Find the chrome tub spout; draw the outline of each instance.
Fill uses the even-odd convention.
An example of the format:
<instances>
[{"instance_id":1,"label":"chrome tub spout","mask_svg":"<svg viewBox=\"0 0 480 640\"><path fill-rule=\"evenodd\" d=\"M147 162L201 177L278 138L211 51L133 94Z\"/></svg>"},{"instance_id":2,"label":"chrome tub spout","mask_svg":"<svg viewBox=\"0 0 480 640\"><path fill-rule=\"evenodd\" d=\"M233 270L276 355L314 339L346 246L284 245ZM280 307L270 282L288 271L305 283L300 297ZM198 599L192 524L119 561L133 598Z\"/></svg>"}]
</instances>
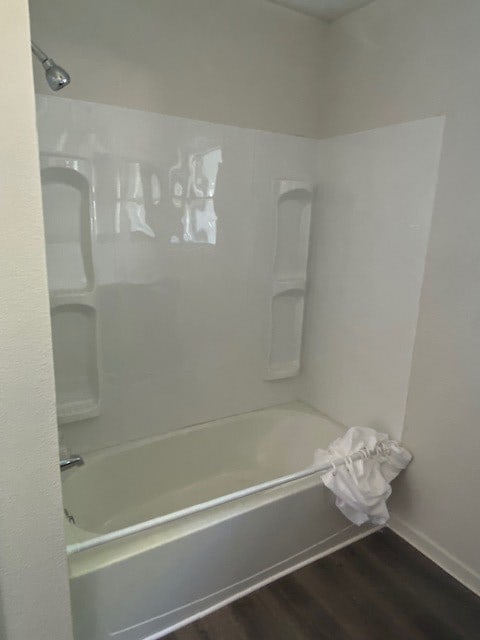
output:
<instances>
[{"instance_id":1,"label":"chrome tub spout","mask_svg":"<svg viewBox=\"0 0 480 640\"><path fill-rule=\"evenodd\" d=\"M84 464L84 461L82 457L78 455L73 455L69 457L64 459L60 459L60 467L62 471L70 468L74 466L80 466Z\"/></svg>"}]
</instances>

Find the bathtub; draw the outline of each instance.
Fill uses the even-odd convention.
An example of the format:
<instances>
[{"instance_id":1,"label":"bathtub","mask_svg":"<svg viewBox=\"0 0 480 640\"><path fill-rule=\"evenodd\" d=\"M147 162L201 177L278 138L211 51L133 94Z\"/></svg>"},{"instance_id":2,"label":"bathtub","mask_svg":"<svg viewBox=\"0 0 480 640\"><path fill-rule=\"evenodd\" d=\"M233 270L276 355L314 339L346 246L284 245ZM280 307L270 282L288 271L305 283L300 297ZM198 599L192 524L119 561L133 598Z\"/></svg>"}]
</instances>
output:
<instances>
[{"instance_id":1,"label":"bathtub","mask_svg":"<svg viewBox=\"0 0 480 640\"><path fill-rule=\"evenodd\" d=\"M335 508L332 496L322 485L319 473L294 480L295 475L312 466L314 449L326 447L343 429L303 404L293 403L187 428L159 437L86 455L84 466L68 470L62 478L75 640L153 640L257 588L374 530L370 527L355 528Z\"/></svg>"}]
</instances>

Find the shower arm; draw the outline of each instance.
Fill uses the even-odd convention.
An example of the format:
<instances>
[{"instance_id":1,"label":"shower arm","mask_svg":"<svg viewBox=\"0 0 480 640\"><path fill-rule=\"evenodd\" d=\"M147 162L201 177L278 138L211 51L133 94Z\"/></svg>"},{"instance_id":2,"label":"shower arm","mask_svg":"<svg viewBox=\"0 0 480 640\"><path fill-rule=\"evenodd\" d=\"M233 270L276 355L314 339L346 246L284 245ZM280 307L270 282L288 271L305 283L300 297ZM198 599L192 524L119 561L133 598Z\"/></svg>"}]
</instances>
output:
<instances>
[{"instance_id":1,"label":"shower arm","mask_svg":"<svg viewBox=\"0 0 480 640\"><path fill-rule=\"evenodd\" d=\"M31 47L32 51L35 55L40 61L42 64L46 59L47 61L48 57L43 50L39 48L34 41L31 41Z\"/></svg>"},{"instance_id":2,"label":"shower arm","mask_svg":"<svg viewBox=\"0 0 480 640\"><path fill-rule=\"evenodd\" d=\"M45 64L49 59L48 55L41 49L36 44L34 41L31 41L31 49L33 53L42 64L44 66L46 65Z\"/></svg>"}]
</instances>

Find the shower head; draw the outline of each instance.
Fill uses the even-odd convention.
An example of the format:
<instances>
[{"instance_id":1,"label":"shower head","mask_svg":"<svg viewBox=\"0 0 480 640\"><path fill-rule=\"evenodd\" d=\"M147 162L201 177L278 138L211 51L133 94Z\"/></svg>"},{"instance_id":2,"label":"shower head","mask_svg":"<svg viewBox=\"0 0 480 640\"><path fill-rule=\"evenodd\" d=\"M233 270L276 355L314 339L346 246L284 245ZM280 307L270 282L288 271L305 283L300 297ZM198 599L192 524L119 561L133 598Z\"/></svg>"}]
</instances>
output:
<instances>
[{"instance_id":1,"label":"shower head","mask_svg":"<svg viewBox=\"0 0 480 640\"><path fill-rule=\"evenodd\" d=\"M57 91L68 85L71 82L70 77L67 71L55 63L53 59L48 57L32 40L31 45L32 51L41 63L45 70L46 79L48 84L53 91Z\"/></svg>"},{"instance_id":2,"label":"shower head","mask_svg":"<svg viewBox=\"0 0 480 640\"><path fill-rule=\"evenodd\" d=\"M47 59L44 63L42 63L45 69L46 73L45 72L47 82L53 91L57 91L68 85L71 81L68 72L58 65L51 59Z\"/></svg>"}]
</instances>

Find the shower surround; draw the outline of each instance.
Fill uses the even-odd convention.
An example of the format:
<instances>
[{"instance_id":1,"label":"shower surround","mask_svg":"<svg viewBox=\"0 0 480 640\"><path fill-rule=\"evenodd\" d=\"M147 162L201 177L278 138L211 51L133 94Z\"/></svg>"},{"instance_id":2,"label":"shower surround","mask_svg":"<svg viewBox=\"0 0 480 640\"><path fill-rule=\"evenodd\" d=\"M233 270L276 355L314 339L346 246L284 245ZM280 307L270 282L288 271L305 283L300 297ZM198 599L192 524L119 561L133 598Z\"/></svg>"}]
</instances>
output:
<instances>
[{"instance_id":1,"label":"shower surround","mask_svg":"<svg viewBox=\"0 0 480 640\"><path fill-rule=\"evenodd\" d=\"M178 428L302 398L342 423L361 422L401 437L410 368L443 130L442 116L324 140L317 140L185 119L107 105L42 95L36 98L41 160L47 179L69 167L82 177L77 190L43 181L49 278L54 319L54 345L57 373L57 400L72 397L80 422L59 404L59 416L67 445L81 453L164 433ZM290 369L292 377L271 381L268 363L275 301L282 302L287 326L279 325L277 341L291 334L292 345L302 339L297 290L293 289L291 309L283 296L275 296L276 244L287 248L296 241L277 237L278 189L289 189L305 204L304 195L314 194L302 372ZM67 220L69 208L80 210L85 176L90 201L85 225L85 208L78 219ZM81 361L81 372L73 370L72 361Z\"/></svg>"}]
</instances>

